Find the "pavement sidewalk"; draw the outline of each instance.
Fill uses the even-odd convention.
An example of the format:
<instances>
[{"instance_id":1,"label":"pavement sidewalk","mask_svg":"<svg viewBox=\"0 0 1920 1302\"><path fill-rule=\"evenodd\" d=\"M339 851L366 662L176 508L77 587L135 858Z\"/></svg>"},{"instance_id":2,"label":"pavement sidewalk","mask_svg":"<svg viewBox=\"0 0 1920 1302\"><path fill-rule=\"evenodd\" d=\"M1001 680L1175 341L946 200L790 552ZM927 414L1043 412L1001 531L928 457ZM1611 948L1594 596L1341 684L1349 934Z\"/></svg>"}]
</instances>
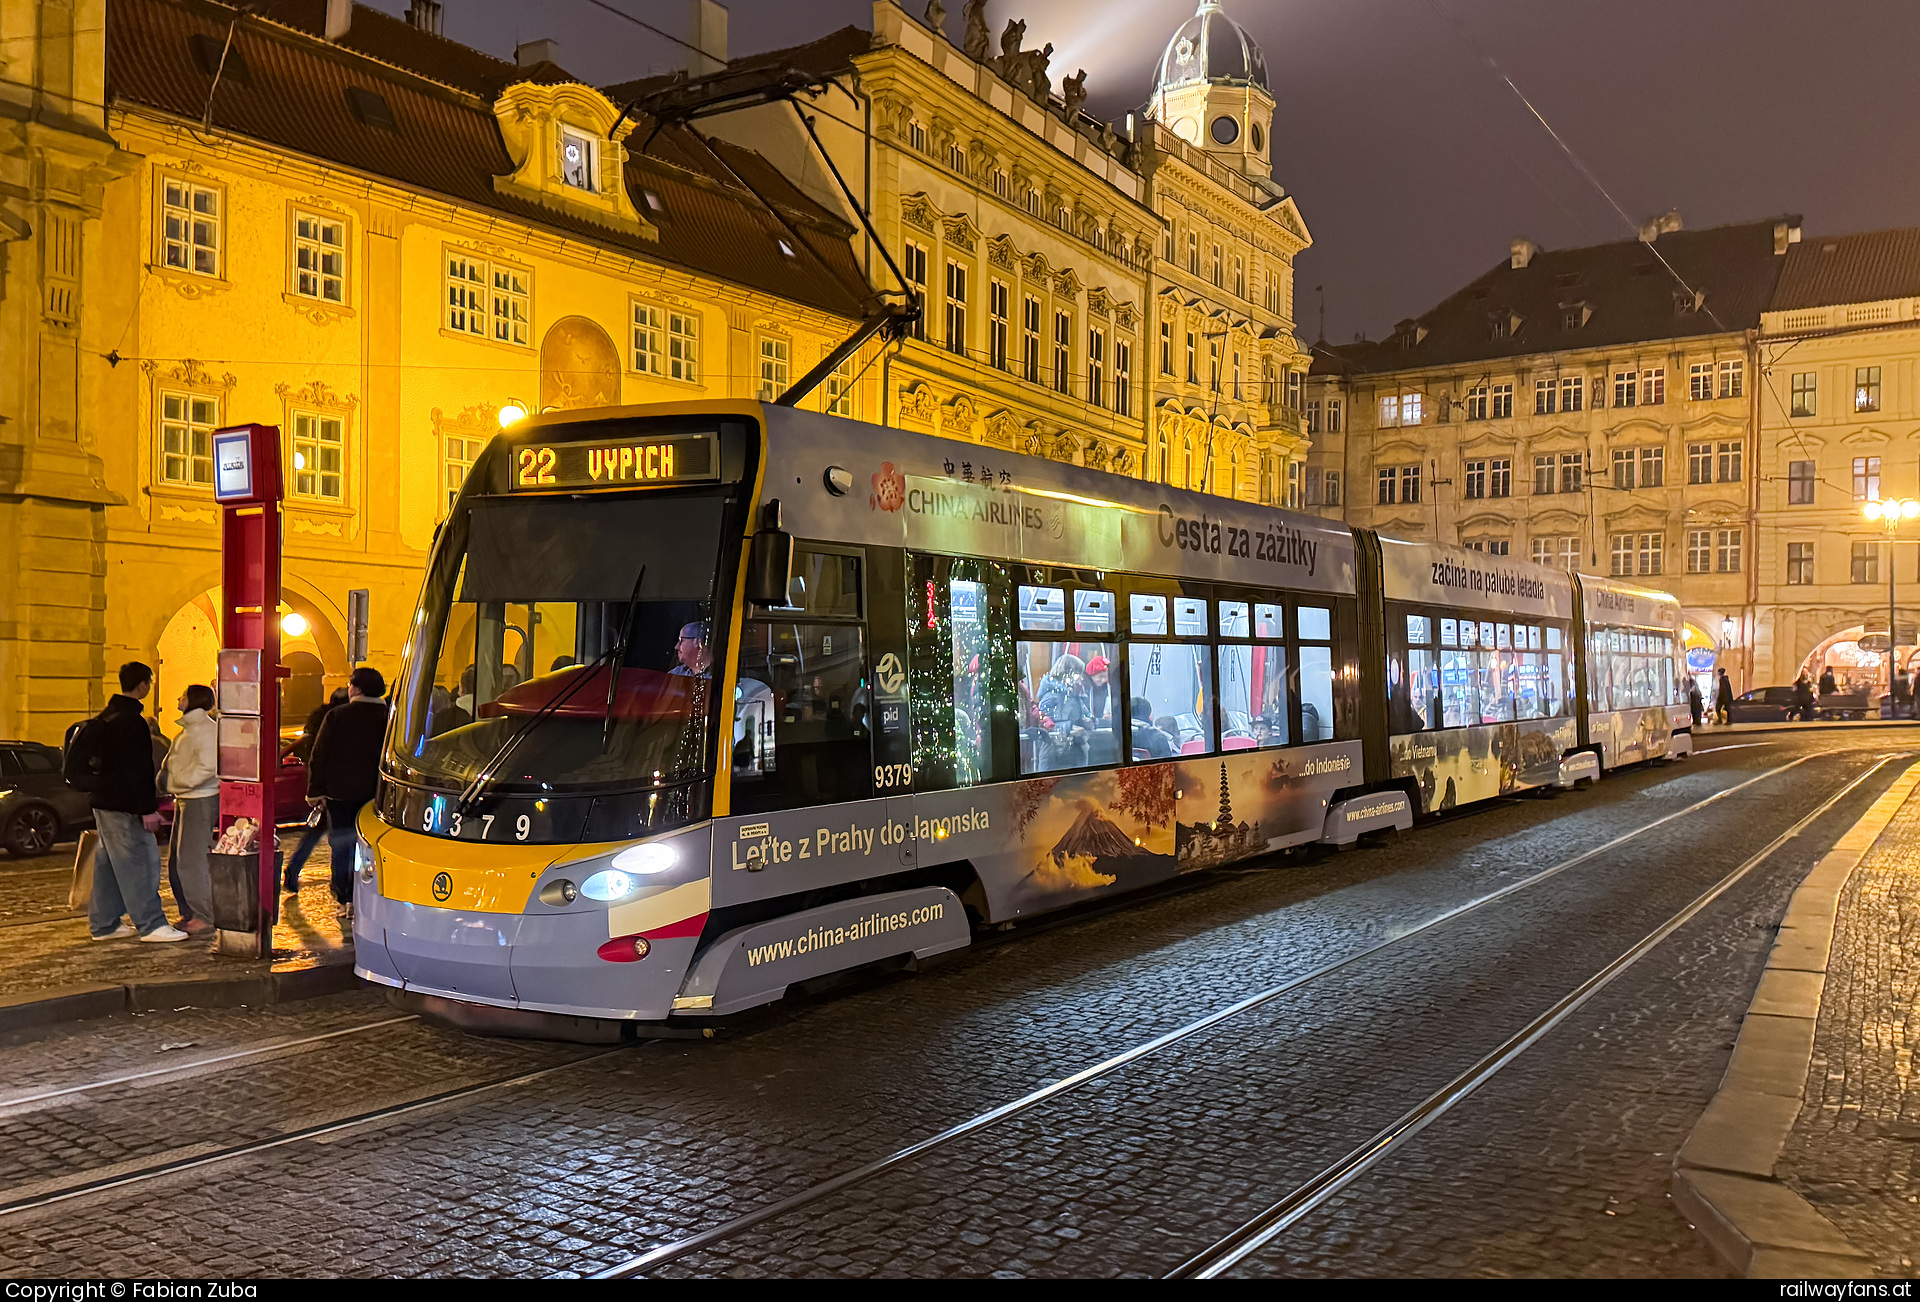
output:
<instances>
[{"instance_id":1,"label":"pavement sidewalk","mask_svg":"<svg viewBox=\"0 0 1920 1302\"><path fill-rule=\"evenodd\" d=\"M123 1012L167 1008L253 1006L331 993L354 986L351 945L343 938L328 886L328 854L323 841L304 868L299 896L283 896L272 962L218 956L201 940L152 945L128 939L95 943L89 935L85 917L67 908L74 846L68 844L33 860L0 860L0 1032ZM163 880L162 899L170 920L179 914ZM295 837L283 836L290 853Z\"/></svg>"},{"instance_id":2,"label":"pavement sidewalk","mask_svg":"<svg viewBox=\"0 0 1920 1302\"><path fill-rule=\"evenodd\" d=\"M1720 1088L1674 1161L1673 1194L1676 1204L1735 1268L1752 1278L1909 1277L1920 1245L1920 1090L1913 1075L1913 1049L1920 1040L1920 762L1910 767L1813 868L1790 903Z\"/></svg>"}]
</instances>

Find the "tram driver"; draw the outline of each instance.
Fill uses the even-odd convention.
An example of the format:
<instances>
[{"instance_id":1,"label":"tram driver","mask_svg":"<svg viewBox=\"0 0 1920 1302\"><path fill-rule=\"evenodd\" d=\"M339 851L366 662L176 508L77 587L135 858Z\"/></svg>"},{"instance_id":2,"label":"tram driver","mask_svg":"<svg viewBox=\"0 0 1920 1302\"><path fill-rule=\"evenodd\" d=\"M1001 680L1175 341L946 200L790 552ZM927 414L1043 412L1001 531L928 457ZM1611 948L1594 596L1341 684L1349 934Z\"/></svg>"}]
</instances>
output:
<instances>
[{"instance_id":1,"label":"tram driver","mask_svg":"<svg viewBox=\"0 0 1920 1302\"><path fill-rule=\"evenodd\" d=\"M702 621L694 621L686 624L680 629L675 648L678 663L667 672L672 675L710 677L712 656L708 645L706 624Z\"/></svg>"}]
</instances>

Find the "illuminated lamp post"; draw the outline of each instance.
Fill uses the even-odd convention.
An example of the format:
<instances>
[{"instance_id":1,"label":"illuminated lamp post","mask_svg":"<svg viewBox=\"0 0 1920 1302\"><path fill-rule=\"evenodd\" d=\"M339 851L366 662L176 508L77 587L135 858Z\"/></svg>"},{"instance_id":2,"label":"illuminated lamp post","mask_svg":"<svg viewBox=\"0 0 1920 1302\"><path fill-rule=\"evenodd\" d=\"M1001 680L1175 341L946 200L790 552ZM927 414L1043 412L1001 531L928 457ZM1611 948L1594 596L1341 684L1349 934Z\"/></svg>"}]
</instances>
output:
<instances>
[{"instance_id":1,"label":"illuminated lamp post","mask_svg":"<svg viewBox=\"0 0 1920 1302\"><path fill-rule=\"evenodd\" d=\"M1866 502L1863 509L1866 519L1880 521L1885 529L1888 541L1888 621L1887 640L1888 694L1892 715L1897 718L1897 700L1894 694L1896 629L1895 610L1894 544L1901 521L1920 517L1920 501L1912 499L1886 499Z\"/></svg>"}]
</instances>

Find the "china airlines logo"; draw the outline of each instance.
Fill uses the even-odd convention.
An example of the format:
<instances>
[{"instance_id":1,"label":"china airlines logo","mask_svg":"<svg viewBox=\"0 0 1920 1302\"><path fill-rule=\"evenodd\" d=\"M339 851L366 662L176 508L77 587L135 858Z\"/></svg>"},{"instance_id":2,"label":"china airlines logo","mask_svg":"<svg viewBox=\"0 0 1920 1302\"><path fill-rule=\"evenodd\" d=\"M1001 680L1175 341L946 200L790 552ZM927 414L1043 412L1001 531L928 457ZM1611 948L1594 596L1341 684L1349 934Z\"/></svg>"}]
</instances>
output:
<instances>
[{"instance_id":1,"label":"china airlines logo","mask_svg":"<svg viewBox=\"0 0 1920 1302\"><path fill-rule=\"evenodd\" d=\"M890 462L884 462L880 471L872 475L873 493L870 497L870 507L889 512L897 512L904 503L906 488L905 476Z\"/></svg>"}]
</instances>

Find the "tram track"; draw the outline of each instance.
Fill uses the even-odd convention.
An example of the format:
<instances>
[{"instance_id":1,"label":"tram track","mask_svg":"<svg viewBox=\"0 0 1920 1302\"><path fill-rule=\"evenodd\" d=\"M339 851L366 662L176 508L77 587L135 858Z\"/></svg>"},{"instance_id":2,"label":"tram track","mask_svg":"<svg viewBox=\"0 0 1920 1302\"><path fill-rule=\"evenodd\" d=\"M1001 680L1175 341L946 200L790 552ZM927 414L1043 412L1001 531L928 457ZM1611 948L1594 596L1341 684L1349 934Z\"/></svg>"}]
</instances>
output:
<instances>
[{"instance_id":1,"label":"tram track","mask_svg":"<svg viewBox=\"0 0 1920 1302\"><path fill-rule=\"evenodd\" d=\"M1771 768L1500 888L1445 909L1348 954L1273 985L874 1160L704 1230L663 1244L594 1273L593 1278L632 1278L711 1247L921 1159L937 1149L1000 1124L1362 962L1406 941L1555 877L1750 788L1788 772L1825 754L1817 751ZM1878 770L1902 754L1879 759L1715 889L1714 899ZM1712 902L1702 898L1694 912Z\"/></svg>"}]
</instances>

